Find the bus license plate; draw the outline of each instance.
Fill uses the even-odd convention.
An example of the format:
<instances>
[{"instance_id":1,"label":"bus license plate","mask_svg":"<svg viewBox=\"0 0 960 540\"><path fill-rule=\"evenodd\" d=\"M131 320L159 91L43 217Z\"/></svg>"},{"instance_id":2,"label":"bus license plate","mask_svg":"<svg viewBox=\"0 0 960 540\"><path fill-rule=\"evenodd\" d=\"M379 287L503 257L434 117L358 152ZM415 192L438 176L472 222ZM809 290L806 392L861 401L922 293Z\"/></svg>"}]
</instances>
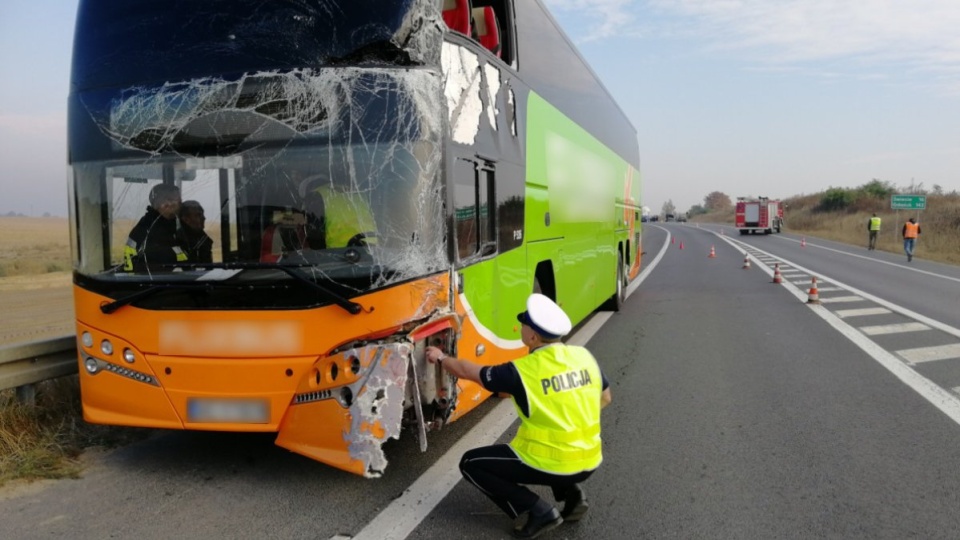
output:
<instances>
[{"instance_id":1,"label":"bus license plate","mask_svg":"<svg viewBox=\"0 0 960 540\"><path fill-rule=\"evenodd\" d=\"M266 400L258 399L229 399L189 398L187 405L187 421L193 423L269 423L269 405Z\"/></svg>"}]
</instances>

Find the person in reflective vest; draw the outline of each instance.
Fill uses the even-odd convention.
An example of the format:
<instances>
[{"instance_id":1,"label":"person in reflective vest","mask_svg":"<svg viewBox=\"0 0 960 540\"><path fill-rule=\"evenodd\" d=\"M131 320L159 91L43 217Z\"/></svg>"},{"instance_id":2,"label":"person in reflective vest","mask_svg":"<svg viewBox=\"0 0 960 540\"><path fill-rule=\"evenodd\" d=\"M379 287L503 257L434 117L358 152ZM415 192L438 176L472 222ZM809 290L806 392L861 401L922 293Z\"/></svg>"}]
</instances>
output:
<instances>
[{"instance_id":1,"label":"person in reflective vest","mask_svg":"<svg viewBox=\"0 0 960 540\"><path fill-rule=\"evenodd\" d=\"M375 236L375 223L372 212L364 194L354 191L345 191L332 185L329 179L322 175L314 175L300 183L300 191L306 214L306 243L311 250L367 245Z\"/></svg>"},{"instance_id":2,"label":"person in reflective vest","mask_svg":"<svg viewBox=\"0 0 960 540\"><path fill-rule=\"evenodd\" d=\"M881 227L881 219L874 212L872 216L868 221L867 227L869 235L868 244L868 250L875 250L877 238Z\"/></svg>"},{"instance_id":3,"label":"person in reflective vest","mask_svg":"<svg viewBox=\"0 0 960 540\"><path fill-rule=\"evenodd\" d=\"M904 250L907 256L908 262L912 261L916 241L921 233L920 225L916 223L915 218L910 218L908 222L903 225L902 234L904 241Z\"/></svg>"},{"instance_id":4,"label":"person in reflective vest","mask_svg":"<svg viewBox=\"0 0 960 540\"><path fill-rule=\"evenodd\" d=\"M514 361L495 366L485 366L469 361L448 356L436 346L427 347L425 354L428 362L438 364L456 377L478 382L490 392L511 394L522 424L511 443L477 448L466 452L460 462L461 474L512 518L527 517L514 530L514 536L530 539L567 521L578 521L589 508L581 485L602 463L600 410L612 401L609 384L591 353L582 347L563 344L561 340L572 328L570 319L558 305L544 295L534 294L527 299L526 310L518 315L522 341L529 349L529 354ZM525 485L549 486L556 501L564 503L561 511L529 489Z\"/></svg>"},{"instance_id":5,"label":"person in reflective vest","mask_svg":"<svg viewBox=\"0 0 960 540\"><path fill-rule=\"evenodd\" d=\"M150 272L158 270L172 270L171 265L187 261L187 255L178 232L180 225L177 217L181 204L180 189L171 184L159 184L153 187L149 195L149 205L145 214L132 229L125 244L123 254L123 270L129 272Z\"/></svg>"}]
</instances>

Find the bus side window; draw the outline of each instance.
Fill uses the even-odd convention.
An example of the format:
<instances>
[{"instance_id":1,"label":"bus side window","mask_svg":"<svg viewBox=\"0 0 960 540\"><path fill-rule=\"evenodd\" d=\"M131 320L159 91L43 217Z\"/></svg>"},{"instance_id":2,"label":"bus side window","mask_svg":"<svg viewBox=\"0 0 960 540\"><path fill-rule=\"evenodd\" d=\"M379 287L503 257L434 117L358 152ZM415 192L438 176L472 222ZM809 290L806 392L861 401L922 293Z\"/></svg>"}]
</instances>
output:
<instances>
[{"instance_id":1,"label":"bus side window","mask_svg":"<svg viewBox=\"0 0 960 540\"><path fill-rule=\"evenodd\" d=\"M486 256L495 253L497 249L495 206L492 202L494 195L494 172L491 168L479 165L474 161L458 159L455 164L454 177L454 205L456 236L458 255L461 260L477 255Z\"/></svg>"},{"instance_id":2,"label":"bus side window","mask_svg":"<svg viewBox=\"0 0 960 540\"><path fill-rule=\"evenodd\" d=\"M442 15L445 23L452 30L463 34L469 36L471 35L470 18L471 13L469 0L444 0Z\"/></svg>"},{"instance_id":3,"label":"bus side window","mask_svg":"<svg viewBox=\"0 0 960 540\"><path fill-rule=\"evenodd\" d=\"M489 6L473 8L473 22L478 41L483 46L500 58L501 53L499 24L493 7Z\"/></svg>"}]
</instances>

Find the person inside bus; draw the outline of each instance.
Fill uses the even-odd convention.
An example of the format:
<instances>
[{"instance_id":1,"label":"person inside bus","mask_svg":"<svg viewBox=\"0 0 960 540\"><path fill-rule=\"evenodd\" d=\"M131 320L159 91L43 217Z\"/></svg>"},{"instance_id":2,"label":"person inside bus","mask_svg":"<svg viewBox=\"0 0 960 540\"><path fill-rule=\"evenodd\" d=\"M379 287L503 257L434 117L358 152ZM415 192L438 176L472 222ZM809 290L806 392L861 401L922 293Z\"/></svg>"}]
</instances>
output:
<instances>
[{"instance_id":1,"label":"person inside bus","mask_svg":"<svg viewBox=\"0 0 960 540\"><path fill-rule=\"evenodd\" d=\"M344 190L334 184L323 174L308 177L299 184L299 191L306 217L305 231L307 247L314 250L367 245L375 232L375 223L371 209L363 194Z\"/></svg>"},{"instance_id":2,"label":"person inside bus","mask_svg":"<svg viewBox=\"0 0 960 540\"><path fill-rule=\"evenodd\" d=\"M269 224L265 229L262 236L260 262L277 262L284 254L298 251L308 247L306 239L306 217L302 210L288 207L286 209L274 211Z\"/></svg>"},{"instance_id":3,"label":"person inside bus","mask_svg":"<svg viewBox=\"0 0 960 540\"><path fill-rule=\"evenodd\" d=\"M425 351L426 360L460 378L477 382L490 392L511 394L521 421L517 434L509 444L497 444L467 451L460 460L461 474L513 519L527 514L525 523L514 528L514 536L531 539L567 521L579 521L589 508L581 483L589 478L602 462L600 418L601 410L612 401L609 383L591 353L583 347L567 345L560 340L572 329L571 321L564 311L548 297L535 293L528 297L525 311L516 316L521 325L521 340L529 349L529 354L514 361L494 366L487 366L448 356L438 347L428 346ZM561 512L524 485L549 486L556 501L564 503Z\"/></svg>"},{"instance_id":4,"label":"person inside bus","mask_svg":"<svg viewBox=\"0 0 960 540\"><path fill-rule=\"evenodd\" d=\"M151 189L149 196L149 204L144 215L132 229L124 246L123 259L123 270L129 272L147 272L159 269L163 266L187 261L187 255L178 233L178 214L181 204L181 197L179 188L171 184L158 184Z\"/></svg>"},{"instance_id":5,"label":"person inside bus","mask_svg":"<svg viewBox=\"0 0 960 540\"><path fill-rule=\"evenodd\" d=\"M198 201L188 200L181 204L179 215L181 226L179 231L181 242L185 249L189 262L204 263L212 263L212 251L213 241L205 232L205 216L203 207Z\"/></svg>"}]
</instances>

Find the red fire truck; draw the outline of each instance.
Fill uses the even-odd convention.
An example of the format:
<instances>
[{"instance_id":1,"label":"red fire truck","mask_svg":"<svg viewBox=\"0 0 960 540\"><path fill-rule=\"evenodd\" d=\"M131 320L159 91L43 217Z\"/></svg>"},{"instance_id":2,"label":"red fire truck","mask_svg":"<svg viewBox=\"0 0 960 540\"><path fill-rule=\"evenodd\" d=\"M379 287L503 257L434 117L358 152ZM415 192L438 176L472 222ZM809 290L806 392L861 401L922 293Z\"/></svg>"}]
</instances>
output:
<instances>
[{"instance_id":1,"label":"red fire truck","mask_svg":"<svg viewBox=\"0 0 960 540\"><path fill-rule=\"evenodd\" d=\"M783 206L780 200L771 200L765 197L753 198L738 197L735 212L735 226L742 236L749 233L761 232L767 234L774 232L780 233L783 226Z\"/></svg>"}]
</instances>

